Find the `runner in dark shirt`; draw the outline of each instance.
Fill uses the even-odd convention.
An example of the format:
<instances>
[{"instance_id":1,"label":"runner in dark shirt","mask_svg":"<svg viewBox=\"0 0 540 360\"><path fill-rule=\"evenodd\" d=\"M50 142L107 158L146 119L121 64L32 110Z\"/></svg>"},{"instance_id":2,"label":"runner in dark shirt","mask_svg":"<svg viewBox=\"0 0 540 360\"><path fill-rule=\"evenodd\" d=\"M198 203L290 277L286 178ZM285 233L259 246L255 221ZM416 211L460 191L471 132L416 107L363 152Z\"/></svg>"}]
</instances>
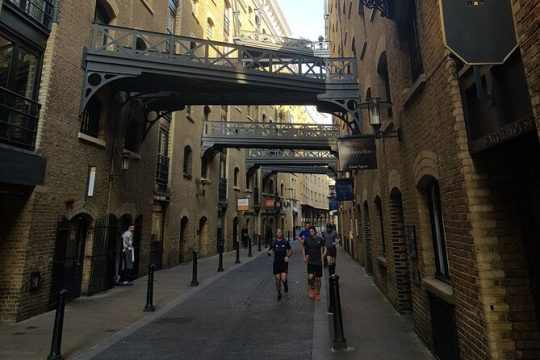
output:
<instances>
[{"instance_id":1,"label":"runner in dark shirt","mask_svg":"<svg viewBox=\"0 0 540 360\"><path fill-rule=\"evenodd\" d=\"M310 237L305 240L302 250L304 261L307 265L308 279L309 288L308 293L309 298L314 298L318 301L320 301L320 294L322 271L322 259L326 254L327 250L323 239L318 236L315 227L311 226L309 229Z\"/></svg>"},{"instance_id":2,"label":"runner in dark shirt","mask_svg":"<svg viewBox=\"0 0 540 360\"><path fill-rule=\"evenodd\" d=\"M271 245L268 251L268 255L270 256L274 254L273 270L276 280L276 284L275 284L278 296L277 298L278 302L282 298L281 291L281 283L283 283L283 286L286 293L288 292L287 274L288 270L288 261L293 252L291 247L288 241L284 238L282 229L277 229L276 234L276 238Z\"/></svg>"},{"instance_id":3,"label":"runner in dark shirt","mask_svg":"<svg viewBox=\"0 0 540 360\"><path fill-rule=\"evenodd\" d=\"M339 242L336 231L333 228L332 224L328 223L326 226L326 230L321 233L323 239L324 239L327 250L327 255L325 259L328 264L329 275L335 274L336 259L337 251L336 246Z\"/></svg>"}]
</instances>

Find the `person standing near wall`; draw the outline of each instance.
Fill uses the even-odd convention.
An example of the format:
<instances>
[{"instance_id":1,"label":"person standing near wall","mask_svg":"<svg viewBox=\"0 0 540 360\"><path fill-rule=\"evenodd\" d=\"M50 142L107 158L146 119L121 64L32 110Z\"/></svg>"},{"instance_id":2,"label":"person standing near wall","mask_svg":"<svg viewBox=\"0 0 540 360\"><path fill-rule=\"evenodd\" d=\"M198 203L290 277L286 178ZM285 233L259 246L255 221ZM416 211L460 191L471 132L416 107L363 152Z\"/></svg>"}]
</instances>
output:
<instances>
[{"instance_id":1,"label":"person standing near wall","mask_svg":"<svg viewBox=\"0 0 540 360\"><path fill-rule=\"evenodd\" d=\"M326 230L322 232L322 236L325 242L325 245L327 249L327 255L325 259L328 265L329 275L335 274L336 259L337 253L336 245L340 242L339 241L337 234L332 225L329 222L326 226Z\"/></svg>"},{"instance_id":2,"label":"person standing near wall","mask_svg":"<svg viewBox=\"0 0 540 360\"><path fill-rule=\"evenodd\" d=\"M122 235L122 242L123 246L122 255L122 269L121 273L120 284L125 285L132 285L131 280L131 274L134 267L135 256L134 252L133 243L133 236L135 229L135 225L131 224L128 229Z\"/></svg>"}]
</instances>

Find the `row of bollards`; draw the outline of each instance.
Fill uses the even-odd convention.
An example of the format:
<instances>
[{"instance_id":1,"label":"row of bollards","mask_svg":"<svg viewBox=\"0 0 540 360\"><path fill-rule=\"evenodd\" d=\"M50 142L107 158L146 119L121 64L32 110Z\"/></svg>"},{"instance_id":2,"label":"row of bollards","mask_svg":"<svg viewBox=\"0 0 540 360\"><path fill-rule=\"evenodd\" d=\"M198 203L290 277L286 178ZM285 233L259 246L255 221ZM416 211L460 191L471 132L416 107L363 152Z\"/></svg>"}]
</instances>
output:
<instances>
[{"instance_id":1,"label":"row of bollards","mask_svg":"<svg viewBox=\"0 0 540 360\"><path fill-rule=\"evenodd\" d=\"M50 352L46 360L65 360L61 354L61 346L66 298L69 291L62 289L59 293L59 299L57 304ZM148 271L147 294L146 304L143 310L145 312L155 312L155 307L153 304L153 294L154 272L156 267L153 263L148 266ZM197 263L198 253L193 250L193 265L191 286L198 286L199 284L197 277ZM218 272L223 272L223 245L220 243L219 250L219 257ZM240 263L239 254L239 242L236 251L236 263ZM252 258L251 243L251 239L248 244L248 256ZM258 251L261 251L260 235L258 238Z\"/></svg>"},{"instance_id":2,"label":"row of bollards","mask_svg":"<svg viewBox=\"0 0 540 360\"><path fill-rule=\"evenodd\" d=\"M339 276L335 274L331 274L329 278L330 302L328 310L329 312L333 313L333 325L334 329L333 350L336 351L340 351L347 350L347 344L346 340L344 336L343 323L340 298L339 285Z\"/></svg>"}]
</instances>

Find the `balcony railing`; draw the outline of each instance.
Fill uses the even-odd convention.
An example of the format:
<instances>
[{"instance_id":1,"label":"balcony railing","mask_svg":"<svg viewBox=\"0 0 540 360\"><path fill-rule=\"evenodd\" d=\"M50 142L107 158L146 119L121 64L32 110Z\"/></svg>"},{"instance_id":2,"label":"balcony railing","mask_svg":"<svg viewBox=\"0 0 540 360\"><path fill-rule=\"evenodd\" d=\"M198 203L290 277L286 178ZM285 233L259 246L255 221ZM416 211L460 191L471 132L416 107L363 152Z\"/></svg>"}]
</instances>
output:
<instances>
[{"instance_id":1,"label":"balcony railing","mask_svg":"<svg viewBox=\"0 0 540 360\"><path fill-rule=\"evenodd\" d=\"M319 56L330 56L330 42L322 40L323 41L313 41L306 39L296 38L292 38L275 35L249 31L242 31L236 36L235 40L238 41L245 42L260 46L263 45L268 45L280 49L286 49L309 53Z\"/></svg>"},{"instance_id":2,"label":"balcony railing","mask_svg":"<svg viewBox=\"0 0 540 360\"><path fill-rule=\"evenodd\" d=\"M52 0L4 0L19 8L33 19L48 29L50 29L52 22L54 9L54 5Z\"/></svg>"},{"instance_id":3,"label":"balcony railing","mask_svg":"<svg viewBox=\"0 0 540 360\"><path fill-rule=\"evenodd\" d=\"M156 187L155 187L157 195L167 196L169 193L168 189L169 167L169 157L159 154L158 155L156 169L156 176L155 183Z\"/></svg>"},{"instance_id":4,"label":"balcony railing","mask_svg":"<svg viewBox=\"0 0 540 360\"><path fill-rule=\"evenodd\" d=\"M0 143L22 148L33 151L35 146L35 142L39 119L40 104L30 99L28 99L6 88L0 87Z\"/></svg>"}]
</instances>

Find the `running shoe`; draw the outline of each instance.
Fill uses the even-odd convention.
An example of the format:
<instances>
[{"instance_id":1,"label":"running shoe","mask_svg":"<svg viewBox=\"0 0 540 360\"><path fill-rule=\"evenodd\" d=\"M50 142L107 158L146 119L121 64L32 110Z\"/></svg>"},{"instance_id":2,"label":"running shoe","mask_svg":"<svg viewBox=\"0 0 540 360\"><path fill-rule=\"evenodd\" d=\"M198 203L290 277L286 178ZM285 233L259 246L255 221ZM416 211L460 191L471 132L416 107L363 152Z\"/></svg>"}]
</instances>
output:
<instances>
[{"instance_id":1,"label":"running shoe","mask_svg":"<svg viewBox=\"0 0 540 360\"><path fill-rule=\"evenodd\" d=\"M318 301L322 300L321 299L320 294L316 294L315 296L315 300Z\"/></svg>"},{"instance_id":2,"label":"running shoe","mask_svg":"<svg viewBox=\"0 0 540 360\"><path fill-rule=\"evenodd\" d=\"M280 301L282 299L282 295L280 294L278 294L277 300Z\"/></svg>"},{"instance_id":3,"label":"running shoe","mask_svg":"<svg viewBox=\"0 0 540 360\"><path fill-rule=\"evenodd\" d=\"M315 297L315 293L311 288L308 293L308 295L310 298L314 298Z\"/></svg>"},{"instance_id":4,"label":"running shoe","mask_svg":"<svg viewBox=\"0 0 540 360\"><path fill-rule=\"evenodd\" d=\"M288 291L288 282L284 282L283 284L285 293L289 292Z\"/></svg>"}]
</instances>

